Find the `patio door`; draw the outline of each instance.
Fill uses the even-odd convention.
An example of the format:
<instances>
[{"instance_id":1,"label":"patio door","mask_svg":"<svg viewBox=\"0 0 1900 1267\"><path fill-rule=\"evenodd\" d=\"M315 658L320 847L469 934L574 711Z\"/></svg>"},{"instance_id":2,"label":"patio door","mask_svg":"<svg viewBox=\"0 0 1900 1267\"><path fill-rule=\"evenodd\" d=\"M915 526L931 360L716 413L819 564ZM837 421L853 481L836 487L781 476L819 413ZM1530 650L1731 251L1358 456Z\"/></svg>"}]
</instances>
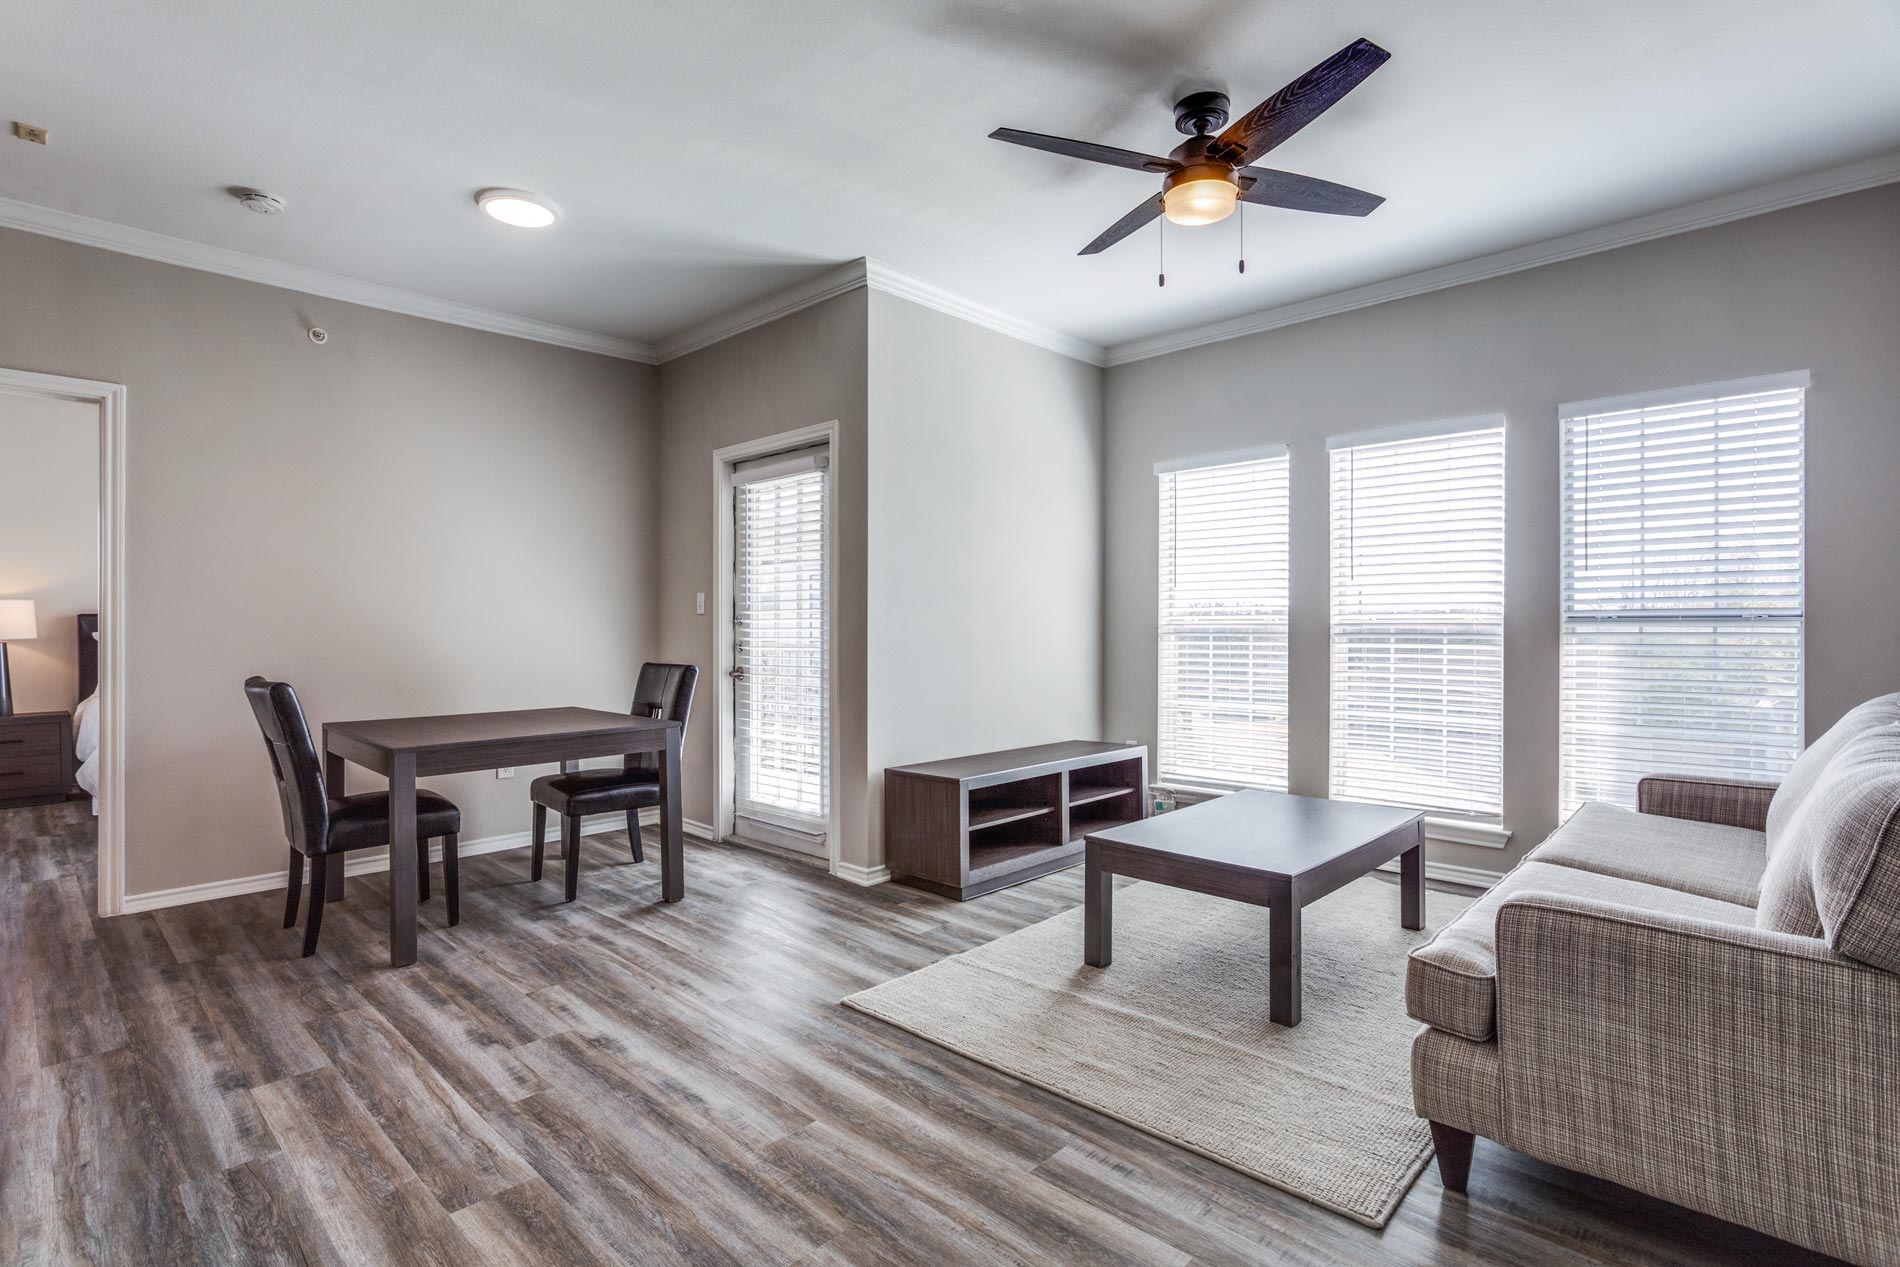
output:
<instances>
[{"instance_id":1,"label":"patio door","mask_svg":"<svg viewBox=\"0 0 1900 1267\"><path fill-rule=\"evenodd\" d=\"M827 501L831 494L828 446L819 446L739 464L733 471L732 684L734 830L740 837L825 857L829 794L830 672L829 594L831 563Z\"/></svg>"}]
</instances>

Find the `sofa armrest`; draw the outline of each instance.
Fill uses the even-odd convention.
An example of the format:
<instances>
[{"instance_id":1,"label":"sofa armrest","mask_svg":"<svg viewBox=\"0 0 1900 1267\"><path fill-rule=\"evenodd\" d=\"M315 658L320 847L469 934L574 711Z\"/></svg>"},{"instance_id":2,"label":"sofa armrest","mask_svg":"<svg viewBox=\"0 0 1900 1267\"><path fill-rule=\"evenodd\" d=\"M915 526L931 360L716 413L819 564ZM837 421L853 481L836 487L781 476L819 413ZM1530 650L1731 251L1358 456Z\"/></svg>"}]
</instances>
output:
<instances>
[{"instance_id":1,"label":"sofa armrest","mask_svg":"<svg viewBox=\"0 0 1900 1267\"><path fill-rule=\"evenodd\" d=\"M1545 893L1527 893L1502 903L1497 920L1498 1030L1505 1145L1857 1262L1890 1261L1900 1243L1900 1107L1891 1090L1900 1080L1900 976L1845 960L1815 939Z\"/></svg>"},{"instance_id":2,"label":"sofa armrest","mask_svg":"<svg viewBox=\"0 0 1900 1267\"><path fill-rule=\"evenodd\" d=\"M1637 790L1638 810L1642 813L1761 831L1765 830L1768 806L1778 785L1772 783L1672 775L1650 775L1639 780Z\"/></svg>"}]
</instances>

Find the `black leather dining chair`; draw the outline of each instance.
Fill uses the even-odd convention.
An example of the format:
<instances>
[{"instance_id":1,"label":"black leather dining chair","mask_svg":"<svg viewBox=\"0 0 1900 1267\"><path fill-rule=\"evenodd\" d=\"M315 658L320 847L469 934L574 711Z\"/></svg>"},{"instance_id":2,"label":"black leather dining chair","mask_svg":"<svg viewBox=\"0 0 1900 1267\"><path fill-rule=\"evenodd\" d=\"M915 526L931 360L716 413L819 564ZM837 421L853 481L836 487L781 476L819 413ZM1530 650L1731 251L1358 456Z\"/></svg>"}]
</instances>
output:
<instances>
[{"instance_id":1,"label":"black leather dining chair","mask_svg":"<svg viewBox=\"0 0 1900 1267\"><path fill-rule=\"evenodd\" d=\"M573 901L578 893L580 822L585 815L625 812L633 860L638 863L644 860L638 816L640 808L660 805L659 753L645 753L626 756L622 769L589 769L542 776L532 782L530 792L533 805L531 880L542 880L546 817L549 809L562 816L562 843L565 866L565 901ZM648 662L640 670L630 713L639 716L680 721L683 740L698 676L696 665Z\"/></svg>"},{"instance_id":2,"label":"black leather dining chair","mask_svg":"<svg viewBox=\"0 0 1900 1267\"><path fill-rule=\"evenodd\" d=\"M387 791L344 796L326 788L320 759L293 687L253 675L243 686L264 738L280 798L285 831L290 848L285 929L295 926L306 857L309 864L311 892L303 939L303 956L313 955L317 945L332 854L338 867L347 851L386 845L390 840L389 797ZM428 790L416 789L418 890L420 901L430 900L427 841L439 837L443 840L443 869L449 925L459 924L458 841L461 814L453 802Z\"/></svg>"}]
</instances>

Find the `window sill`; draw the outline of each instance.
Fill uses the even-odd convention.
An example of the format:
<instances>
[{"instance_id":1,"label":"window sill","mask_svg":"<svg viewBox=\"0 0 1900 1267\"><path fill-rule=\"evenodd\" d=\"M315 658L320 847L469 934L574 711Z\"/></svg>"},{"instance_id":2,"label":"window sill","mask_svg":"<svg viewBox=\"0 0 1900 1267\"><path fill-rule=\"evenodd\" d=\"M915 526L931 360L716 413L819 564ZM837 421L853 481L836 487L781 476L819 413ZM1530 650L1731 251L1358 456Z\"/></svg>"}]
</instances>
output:
<instances>
[{"instance_id":1,"label":"window sill","mask_svg":"<svg viewBox=\"0 0 1900 1267\"><path fill-rule=\"evenodd\" d=\"M1443 818L1427 815L1425 825L1428 840L1444 843L1495 849L1507 848L1513 834L1511 830L1498 825Z\"/></svg>"},{"instance_id":2,"label":"window sill","mask_svg":"<svg viewBox=\"0 0 1900 1267\"><path fill-rule=\"evenodd\" d=\"M1513 832L1499 825L1426 815L1425 822L1427 840L1432 842L1493 849L1508 848ZM1174 793L1180 806L1196 804L1239 790L1163 782L1151 783L1151 789Z\"/></svg>"}]
</instances>

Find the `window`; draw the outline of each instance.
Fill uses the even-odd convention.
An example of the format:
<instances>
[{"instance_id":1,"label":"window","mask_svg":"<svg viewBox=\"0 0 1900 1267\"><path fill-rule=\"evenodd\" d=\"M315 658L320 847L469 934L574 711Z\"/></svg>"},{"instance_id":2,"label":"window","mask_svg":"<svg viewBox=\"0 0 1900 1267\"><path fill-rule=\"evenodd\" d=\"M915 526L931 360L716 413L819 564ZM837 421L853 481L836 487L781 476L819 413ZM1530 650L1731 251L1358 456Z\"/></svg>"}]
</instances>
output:
<instances>
[{"instance_id":1,"label":"window","mask_svg":"<svg viewBox=\"0 0 1900 1267\"><path fill-rule=\"evenodd\" d=\"M828 551L825 537L828 458L824 450L807 450L742 464L734 471L734 547L733 612L735 815L744 835L799 849L823 852L829 785Z\"/></svg>"},{"instance_id":2,"label":"window","mask_svg":"<svg viewBox=\"0 0 1900 1267\"><path fill-rule=\"evenodd\" d=\"M1803 432L1806 373L1562 406L1561 808L1565 815L1590 799L1634 807L1636 781L1647 772L1777 779L1799 753L1802 729L1803 567Z\"/></svg>"},{"instance_id":3,"label":"window","mask_svg":"<svg viewBox=\"0 0 1900 1267\"><path fill-rule=\"evenodd\" d=\"M1394 803L1477 820L1499 821L1502 808L1502 740L1505 448L1503 418L1487 418L1336 438L1331 448L1332 633L1330 793L1341 799Z\"/></svg>"},{"instance_id":4,"label":"window","mask_svg":"<svg viewBox=\"0 0 1900 1267\"><path fill-rule=\"evenodd\" d=\"M1283 445L1210 464L1158 467L1160 490L1159 720L1158 776L1164 782L1213 787L1253 787L1285 791L1287 780L1288 455Z\"/></svg>"}]
</instances>

